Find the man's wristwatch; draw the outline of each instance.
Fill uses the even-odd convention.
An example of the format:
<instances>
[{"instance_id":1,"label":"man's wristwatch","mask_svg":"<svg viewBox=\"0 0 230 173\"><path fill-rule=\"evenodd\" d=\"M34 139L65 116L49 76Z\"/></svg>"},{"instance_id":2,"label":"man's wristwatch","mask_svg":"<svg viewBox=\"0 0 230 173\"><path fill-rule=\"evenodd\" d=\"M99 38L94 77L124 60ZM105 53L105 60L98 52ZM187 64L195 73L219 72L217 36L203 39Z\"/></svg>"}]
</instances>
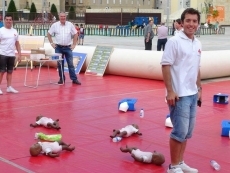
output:
<instances>
[{"instance_id":1,"label":"man's wristwatch","mask_svg":"<svg viewBox=\"0 0 230 173\"><path fill-rule=\"evenodd\" d=\"M201 91L202 89L202 87L198 87L198 91Z\"/></svg>"}]
</instances>

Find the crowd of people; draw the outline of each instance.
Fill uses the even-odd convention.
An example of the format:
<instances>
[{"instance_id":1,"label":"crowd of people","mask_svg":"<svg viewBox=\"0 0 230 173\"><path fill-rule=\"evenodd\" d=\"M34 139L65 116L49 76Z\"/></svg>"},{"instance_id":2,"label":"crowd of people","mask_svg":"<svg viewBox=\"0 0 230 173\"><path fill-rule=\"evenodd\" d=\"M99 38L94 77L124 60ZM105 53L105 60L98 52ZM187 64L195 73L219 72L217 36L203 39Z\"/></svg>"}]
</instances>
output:
<instances>
[{"instance_id":1,"label":"crowd of people","mask_svg":"<svg viewBox=\"0 0 230 173\"><path fill-rule=\"evenodd\" d=\"M144 36L145 50L152 50L152 40L155 35L159 36L158 37L157 44L157 51L161 51L162 49L164 52L166 41L167 43L167 37L170 36L174 36L178 34L183 28L182 22L180 18L173 20L171 28L165 26L165 22L161 22L158 26L154 24L154 21L150 20L149 19L149 23L144 27ZM200 37L201 32L201 28L210 28L210 24L207 23L209 22L205 22L202 26L199 24L195 33L196 37ZM220 21L216 20L215 24L211 25L214 30L215 34L219 34L220 26L219 27L219 22ZM170 31L171 29L171 33Z\"/></svg>"}]
</instances>

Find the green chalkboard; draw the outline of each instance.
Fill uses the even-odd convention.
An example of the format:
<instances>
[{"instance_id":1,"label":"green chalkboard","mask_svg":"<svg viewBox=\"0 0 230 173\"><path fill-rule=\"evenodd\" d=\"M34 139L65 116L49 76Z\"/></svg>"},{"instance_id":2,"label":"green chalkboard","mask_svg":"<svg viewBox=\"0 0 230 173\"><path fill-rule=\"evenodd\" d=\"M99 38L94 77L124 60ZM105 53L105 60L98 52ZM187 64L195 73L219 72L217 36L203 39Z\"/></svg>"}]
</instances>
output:
<instances>
[{"instance_id":1,"label":"green chalkboard","mask_svg":"<svg viewBox=\"0 0 230 173\"><path fill-rule=\"evenodd\" d=\"M91 60L85 72L86 75L92 75L99 76L103 76L105 71L111 55L112 51L113 51L113 47L111 46L97 46L95 50Z\"/></svg>"}]
</instances>

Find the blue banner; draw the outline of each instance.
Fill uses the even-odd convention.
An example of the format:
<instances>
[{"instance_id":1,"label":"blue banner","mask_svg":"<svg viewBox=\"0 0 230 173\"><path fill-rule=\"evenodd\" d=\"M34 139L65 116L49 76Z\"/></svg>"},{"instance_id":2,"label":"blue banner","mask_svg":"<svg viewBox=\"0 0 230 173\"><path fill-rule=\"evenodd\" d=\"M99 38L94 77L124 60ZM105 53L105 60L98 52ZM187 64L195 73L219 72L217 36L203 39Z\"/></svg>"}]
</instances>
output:
<instances>
[{"instance_id":1,"label":"blue banner","mask_svg":"<svg viewBox=\"0 0 230 173\"><path fill-rule=\"evenodd\" d=\"M75 69L75 73L78 74L79 74L84 63L87 57L87 54L83 53L73 52L73 62ZM66 60L65 58L64 60L64 72L69 72L68 67Z\"/></svg>"}]
</instances>

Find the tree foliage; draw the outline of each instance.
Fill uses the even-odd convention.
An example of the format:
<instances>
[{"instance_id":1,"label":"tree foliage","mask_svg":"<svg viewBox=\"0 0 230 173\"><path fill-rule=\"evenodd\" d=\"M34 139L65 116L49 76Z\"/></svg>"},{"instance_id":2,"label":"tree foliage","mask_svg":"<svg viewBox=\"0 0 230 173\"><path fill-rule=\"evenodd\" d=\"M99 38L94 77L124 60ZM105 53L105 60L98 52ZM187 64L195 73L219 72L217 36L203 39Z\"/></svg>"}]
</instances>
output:
<instances>
[{"instance_id":1,"label":"tree foliage","mask_svg":"<svg viewBox=\"0 0 230 173\"><path fill-rule=\"evenodd\" d=\"M34 3L31 4L31 5L29 17L29 20L34 20L36 18L37 10Z\"/></svg>"},{"instance_id":2,"label":"tree foliage","mask_svg":"<svg viewBox=\"0 0 230 173\"><path fill-rule=\"evenodd\" d=\"M212 13L212 15L214 19L218 17L219 15L219 11L217 10L213 10Z\"/></svg>"},{"instance_id":3,"label":"tree foliage","mask_svg":"<svg viewBox=\"0 0 230 173\"><path fill-rule=\"evenodd\" d=\"M71 6L69 10L69 12L68 16L69 20L76 20L76 14L75 10L73 6Z\"/></svg>"},{"instance_id":4,"label":"tree foliage","mask_svg":"<svg viewBox=\"0 0 230 173\"><path fill-rule=\"evenodd\" d=\"M55 4L52 4L51 6L51 10L50 11L52 15L56 17L57 20L59 20L58 12L56 7Z\"/></svg>"},{"instance_id":5,"label":"tree foliage","mask_svg":"<svg viewBox=\"0 0 230 173\"><path fill-rule=\"evenodd\" d=\"M19 18L18 19L18 14L15 4L14 0L11 0L10 2L7 10L7 14L11 14L13 16L13 20L18 20Z\"/></svg>"}]
</instances>

